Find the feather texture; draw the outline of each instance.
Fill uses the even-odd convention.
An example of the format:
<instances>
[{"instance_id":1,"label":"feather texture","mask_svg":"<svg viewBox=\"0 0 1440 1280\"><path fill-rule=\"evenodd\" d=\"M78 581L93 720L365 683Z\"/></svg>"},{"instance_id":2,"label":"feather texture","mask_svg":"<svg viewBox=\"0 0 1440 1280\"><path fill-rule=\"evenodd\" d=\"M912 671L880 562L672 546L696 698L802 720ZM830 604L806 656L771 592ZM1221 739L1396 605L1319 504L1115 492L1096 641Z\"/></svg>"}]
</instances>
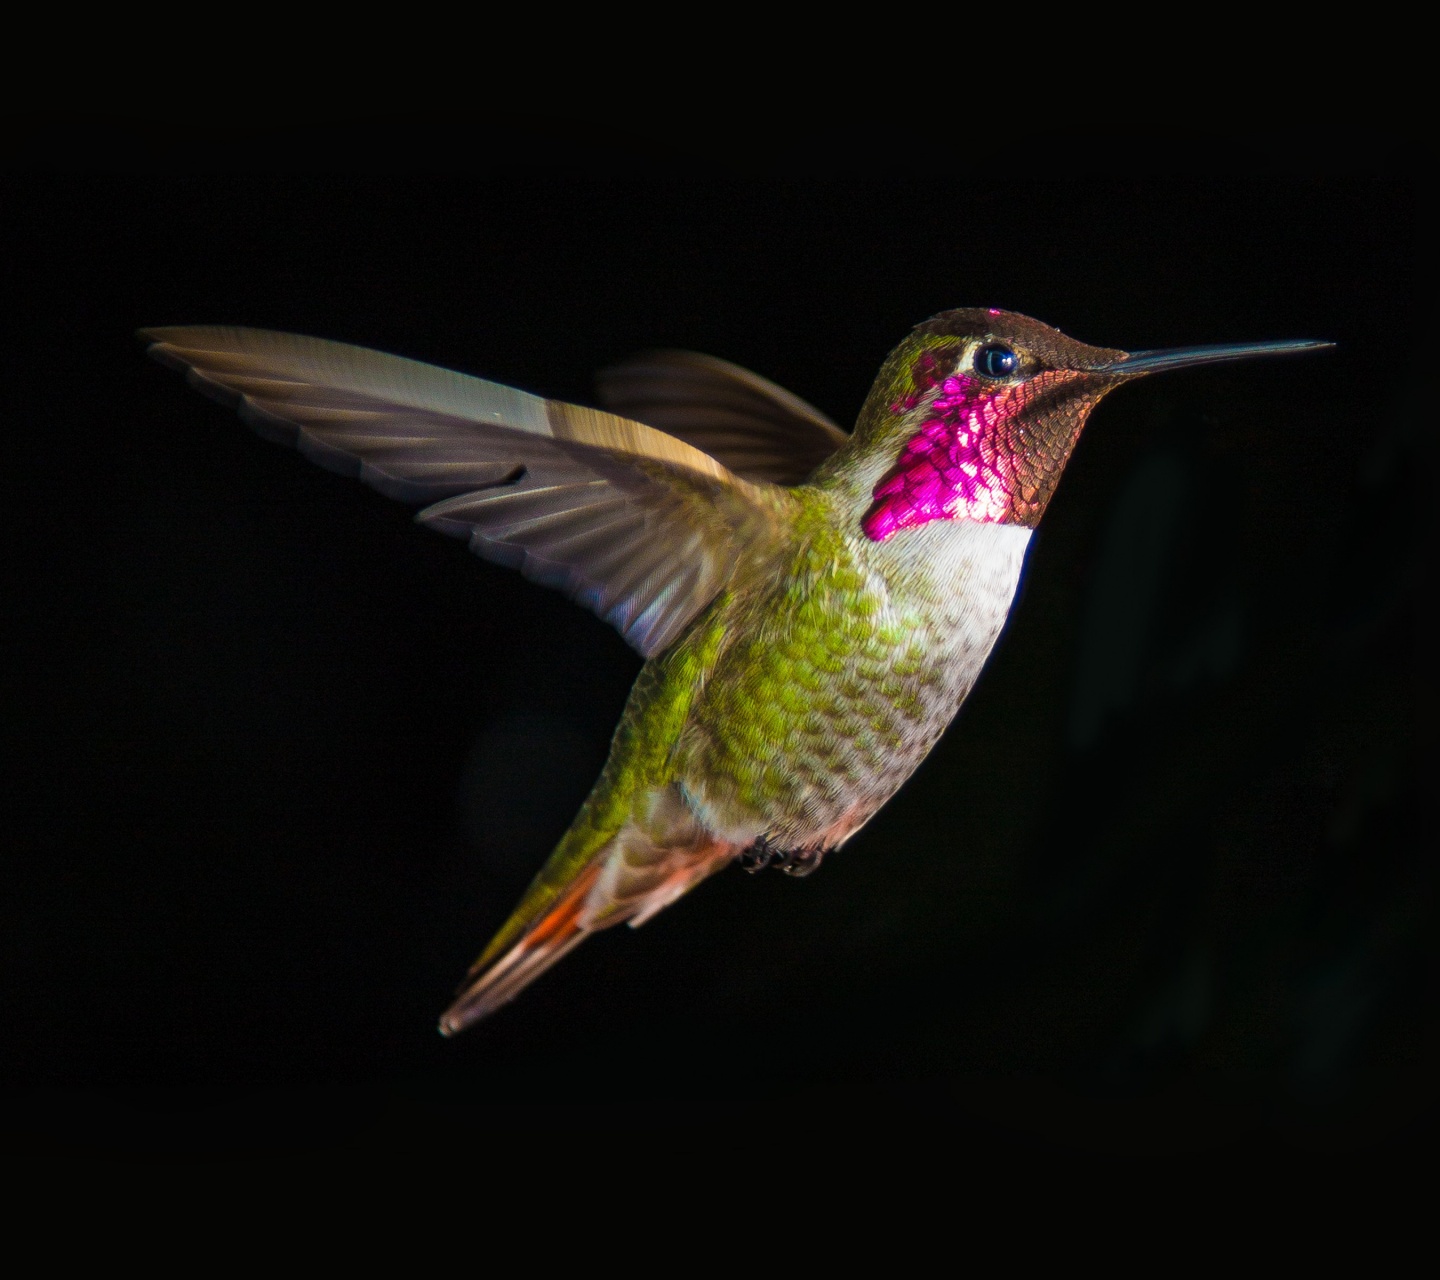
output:
<instances>
[{"instance_id":1,"label":"feather texture","mask_svg":"<svg viewBox=\"0 0 1440 1280\"><path fill-rule=\"evenodd\" d=\"M194 386L231 405L264 436L290 442L323 467L359 477L391 498L429 504L416 518L440 531L467 538L473 551L565 592L610 622L646 657L663 650L726 583L742 556L772 536L785 495L771 484L744 480L714 458L681 439L614 414L553 401L490 381L346 344L256 329L224 327L177 327L143 330L154 358L185 371Z\"/></svg>"},{"instance_id":2,"label":"feather texture","mask_svg":"<svg viewBox=\"0 0 1440 1280\"><path fill-rule=\"evenodd\" d=\"M686 351L652 351L602 371L596 382L602 402L619 414L647 423L700 449L745 479L785 485L799 484L849 436L820 411L798 397L754 373L714 357Z\"/></svg>"}]
</instances>

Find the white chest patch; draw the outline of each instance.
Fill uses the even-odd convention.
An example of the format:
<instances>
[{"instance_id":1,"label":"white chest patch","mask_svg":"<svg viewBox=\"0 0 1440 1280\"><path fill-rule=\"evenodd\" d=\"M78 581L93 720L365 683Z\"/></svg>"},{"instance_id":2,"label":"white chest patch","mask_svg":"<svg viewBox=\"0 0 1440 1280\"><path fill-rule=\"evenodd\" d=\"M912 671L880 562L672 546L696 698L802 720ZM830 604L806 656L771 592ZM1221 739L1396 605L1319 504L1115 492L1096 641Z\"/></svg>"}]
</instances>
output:
<instances>
[{"instance_id":1,"label":"white chest patch","mask_svg":"<svg viewBox=\"0 0 1440 1280\"><path fill-rule=\"evenodd\" d=\"M1032 531L1022 526L956 520L935 522L898 535L880 546L871 561L886 581L892 608L927 626L930 643L959 657L963 654L983 662L1003 626L1019 584Z\"/></svg>"}]
</instances>

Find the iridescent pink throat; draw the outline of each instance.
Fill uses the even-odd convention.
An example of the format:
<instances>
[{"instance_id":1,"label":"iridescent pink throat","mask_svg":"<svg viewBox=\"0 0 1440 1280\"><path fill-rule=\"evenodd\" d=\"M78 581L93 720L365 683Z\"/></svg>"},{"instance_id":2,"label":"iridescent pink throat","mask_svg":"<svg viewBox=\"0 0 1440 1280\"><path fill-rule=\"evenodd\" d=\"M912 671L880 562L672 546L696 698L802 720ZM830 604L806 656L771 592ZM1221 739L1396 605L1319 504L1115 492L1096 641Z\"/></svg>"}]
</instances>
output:
<instances>
[{"instance_id":1,"label":"iridescent pink throat","mask_svg":"<svg viewBox=\"0 0 1440 1280\"><path fill-rule=\"evenodd\" d=\"M904 447L894 468L877 484L871 496L876 500L862 521L863 532L874 541L883 541L900 530L942 519L966 519L984 522L1002 522L1013 505L1008 480L997 465L1007 451L998 436L1015 407L996 386L962 374L945 378L920 430ZM902 402L894 407L898 412L910 407Z\"/></svg>"}]
</instances>

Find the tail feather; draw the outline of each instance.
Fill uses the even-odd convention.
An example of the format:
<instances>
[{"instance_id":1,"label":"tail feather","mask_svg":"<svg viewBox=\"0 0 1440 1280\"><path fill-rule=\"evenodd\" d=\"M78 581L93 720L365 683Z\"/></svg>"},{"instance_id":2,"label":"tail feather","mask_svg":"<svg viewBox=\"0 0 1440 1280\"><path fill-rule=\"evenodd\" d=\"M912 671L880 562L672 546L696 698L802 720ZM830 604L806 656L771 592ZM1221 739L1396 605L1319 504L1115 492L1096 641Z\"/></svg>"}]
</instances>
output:
<instances>
[{"instance_id":1,"label":"tail feather","mask_svg":"<svg viewBox=\"0 0 1440 1280\"><path fill-rule=\"evenodd\" d=\"M528 985L582 942L588 933L583 929L573 927L547 945L531 946L526 941L518 944L491 968L467 987L441 1018L440 1029L444 1036L454 1035L493 1012L516 996Z\"/></svg>"},{"instance_id":2,"label":"tail feather","mask_svg":"<svg viewBox=\"0 0 1440 1280\"><path fill-rule=\"evenodd\" d=\"M457 998L441 1017L440 1030L445 1036L454 1035L506 1003L581 942L588 932L583 923L587 900L602 865L597 859L577 877L555 903L526 929L520 939L497 954L494 942L471 968ZM508 929L494 940L501 943Z\"/></svg>"},{"instance_id":3,"label":"tail feather","mask_svg":"<svg viewBox=\"0 0 1440 1280\"><path fill-rule=\"evenodd\" d=\"M639 925L735 858L737 847L710 839L694 839L679 846L655 846L632 826L627 826L590 859L562 890L532 914L525 901L472 968L456 1000L440 1019L441 1034L454 1035L499 1008L579 944L590 933L622 923Z\"/></svg>"}]
</instances>

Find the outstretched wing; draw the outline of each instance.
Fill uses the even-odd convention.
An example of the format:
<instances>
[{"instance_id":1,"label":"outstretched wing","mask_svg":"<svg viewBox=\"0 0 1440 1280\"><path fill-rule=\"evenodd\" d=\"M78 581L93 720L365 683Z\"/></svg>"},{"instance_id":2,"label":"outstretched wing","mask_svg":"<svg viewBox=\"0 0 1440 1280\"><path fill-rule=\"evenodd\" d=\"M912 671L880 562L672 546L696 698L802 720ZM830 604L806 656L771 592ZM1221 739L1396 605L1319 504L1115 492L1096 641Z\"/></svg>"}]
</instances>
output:
<instances>
[{"instance_id":1,"label":"outstretched wing","mask_svg":"<svg viewBox=\"0 0 1440 1280\"><path fill-rule=\"evenodd\" d=\"M359 477L391 497L430 504L416 518L442 531L469 539L472 550L564 591L611 623L646 657L663 650L728 581L742 553L774 534L785 494L774 486L749 483L692 445L625 418L536 396L486 380L350 345L264 330L228 327L175 327L142 330L155 359L183 370L196 387L233 406L263 435L293 443L320 465Z\"/></svg>"},{"instance_id":2,"label":"outstretched wing","mask_svg":"<svg viewBox=\"0 0 1440 1280\"><path fill-rule=\"evenodd\" d=\"M787 485L798 484L848 439L847 434L816 408L782 388L745 369L713 357L685 351L653 351L602 371L597 379L600 398L609 408L680 438L724 463L732 472L748 480Z\"/></svg>"}]
</instances>

